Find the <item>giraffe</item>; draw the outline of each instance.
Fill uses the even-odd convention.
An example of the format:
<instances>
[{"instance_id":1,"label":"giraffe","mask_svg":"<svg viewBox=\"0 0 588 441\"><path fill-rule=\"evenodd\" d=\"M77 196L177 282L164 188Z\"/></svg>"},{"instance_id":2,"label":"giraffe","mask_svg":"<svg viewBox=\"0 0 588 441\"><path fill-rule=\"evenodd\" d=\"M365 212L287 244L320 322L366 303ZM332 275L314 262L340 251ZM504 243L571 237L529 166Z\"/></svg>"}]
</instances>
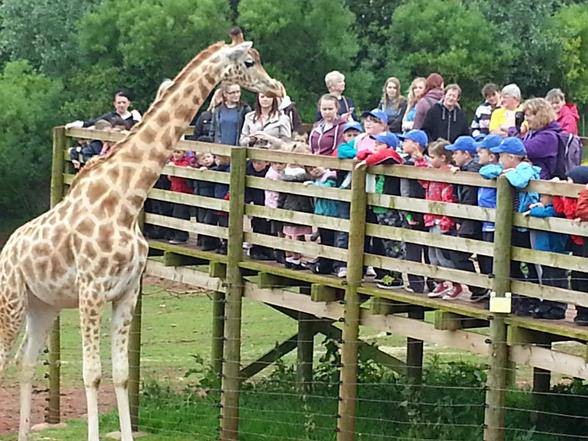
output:
<instances>
[{"instance_id":1,"label":"giraffe","mask_svg":"<svg viewBox=\"0 0 588 441\"><path fill-rule=\"evenodd\" d=\"M148 245L138 227L138 218L148 192L155 182L186 127L211 91L222 80L232 81L252 91L283 96L283 86L268 75L261 64L259 54L238 30L232 30L232 44L217 42L200 53L184 67L160 98L156 99L142 119L124 139L115 144L105 156L92 161L76 176L66 197L50 210L16 230L5 245L0 255L0 374L7 363L9 354L22 324L26 321L23 341L16 357L19 368L21 409L18 441L27 441L30 425L32 380L35 365L50 328L62 308L79 308L83 353L83 378L86 392L88 421L88 441L99 441L97 394L101 378L101 364L99 351L101 315L107 303L112 303L111 345L112 349L112 373L118 409L122 441L132 441L127 385L128 379L128 344L129 330L139 290L140 278L146 264Z\"/></svg>"}]
</instances>

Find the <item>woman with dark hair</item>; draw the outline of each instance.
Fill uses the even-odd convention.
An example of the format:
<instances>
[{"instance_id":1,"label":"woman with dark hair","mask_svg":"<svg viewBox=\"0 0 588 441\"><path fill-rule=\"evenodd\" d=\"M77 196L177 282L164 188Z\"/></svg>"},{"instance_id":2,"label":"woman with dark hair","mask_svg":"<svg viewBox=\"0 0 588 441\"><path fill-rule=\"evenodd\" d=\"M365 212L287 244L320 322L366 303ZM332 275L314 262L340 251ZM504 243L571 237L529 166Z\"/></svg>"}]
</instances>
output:
<instances>
[{"instance_id":1,"label":"woman with dark hair","mask_svg":"<svg viewBox=\"0 0 588 441\"><path fill-rule=\"evenodd\" d=\"M251 107L247 104L241 101L241 89L238 84L228 83L221 84L222 103L214 108L213 113L211 135L213 139L214 143L229 145L238 145L246 113L251 112Z\"/></svg>"},{"instance_id":2,"label":"woman with dark hair","mask_svg":"<svg viewBox=\"0 0 588 441\"><path fill-rule=\"evenodd\" d=\"M425 92L423 97L416 103L416 111L413 125L413 129L421 129L427 113L435 103L440 101L444 95L444 79L439 73L432 73L426 78L425 85Z\"/></svg>"},{"instance_id":3,"label":"woman with dark hair","mask_svg":"<svg viewBox=\"0 0 588 441\"><path fill-rule=\"evenodd\" d=\"M127 122L131 126L141 121L142 117L140 113L136 110L129 111L129 108L132 104L130 92L121 89L115 92L113 103L115 110L104 114L95 118L87 120L79 120L65 124L65 128L80 128L94 126L97 121L104 120L112 122L119 118Z\"/></svg>"},{"instance_id":4,"label":"woman with dark hair","mask_svg":"<svg viewBox=\"0 0 588 441\"><path fill-rule=\"evenodd\" d=\"M382 110L385 111L388 117L388 128L390 132L399 133L402 131L402 122L407 106L407 101L401 94L400 82L398 78L394 77L389 77L386 81L383 88L383 95L378 107Z\"/></svg>"},{"instance_id":5,"label":"woman with dark hair","mask_svg":"<svg viewBox=\"0 0 588 441\"><path fill-rule=\"evenodd\" d=\"M290 120L279 108L278 98L269 96L259 93L256 100L255 110L246 115L240 137L239 143L243 146L267 146L271 148L278 149L282 146L283 141L290 139L292 134Z\"/></svg>"}]
</instances>

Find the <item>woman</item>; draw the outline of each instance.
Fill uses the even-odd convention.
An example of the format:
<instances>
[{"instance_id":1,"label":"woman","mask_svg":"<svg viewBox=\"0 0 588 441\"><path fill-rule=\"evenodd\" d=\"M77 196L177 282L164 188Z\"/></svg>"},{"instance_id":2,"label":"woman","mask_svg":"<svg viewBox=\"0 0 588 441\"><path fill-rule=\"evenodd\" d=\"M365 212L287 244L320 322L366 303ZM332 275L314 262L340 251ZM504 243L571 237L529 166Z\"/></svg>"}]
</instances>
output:
<instances>
[{"instance_id":1,"label":"woman","mask_svg":"<svg viewBox=\"0 0 588 441\"><path fill-rule=\"evenodd\" d=\"M572 103L566 103L565 96L561 89L555 88L548 92L545 98L552 106L557 116L557 120L563 130L568 133L578 135L578 127L579 113L576 105Z\"/></svg>"},{"instance_id":2,"label":"woman","mask_svg":"<svg viewBox=\"0 0 588 441\"><path fill-rule=\"evenodd\" d=\"M211 131L213 140L216 143L228 145L238 145L242 128L246 114L252 111L249 105L241 101L241 89L238 84L226 83L221 84L222 103L214 109L213 114Z\"/></svg>"},{"instance_id":3,"label":"woman","mask_svg":"<svg viewBox=\"0 0 588 441\"><path fill-rule=\"evenodd\" d=\"M388 128L390 132L397 133L401 132L402 128L402 122L407 106L407 102L400 92L400 82L398 78L394 77L389 77L386 81L383 88L383 95L378 107L382 110L385 111L388 117Z\"/></svg>"},{"instance_id":4,"label":"woman","mask_svg":"<svg viewBox=\"0 0 588 441\"><path fill-rule=\"evenodd\" d=\"M128 91L122 90L118 90L114 96L113 105L115 110L107 113L95 118L83 121L79 120L65 124L65 128L78 128L94 126L97 121L102 120L106 120L110 122L120 118L127 122L131 126L141 121L142 117L140 113L136 110L129 111L129 109L132 104Z\"/></svg>"},{"instance_id":5,"label":"woman","mask_svg":"<svg viewBox=\"0 0 588 441\"><path fill-rule=\"evenodd\" d=\"M246 146L268 146L274 149L281 149L284 140L290 140L292 133L290 119L283 112L278 109L279 105L278 98L266 96L262 93L258 93L256 103L255 110L246 115L240 137L239 145Z\"/></svg>"},{"instance_id":6,"label":"woman","mask_svg":"<svg viewBox=\"0 0 588 441\"><path fill-rule=\"evenodd\" d=\"M421 129L427 113L435 103L440 101L444 95L444 79L439 73L432 73L427 78L425 84L425 89L423 97L417 102L415 116L413 125L413 129Z\"/></svg>"},{"instance_id":7,"label":"woman","mask_svg":"<svg viewBox=\"0 0 588 441\"><path fill-rule=\"evenodd\" d=\"M521 126L521 134L524 135L523 140L527 154L528 159L536 166L541 167L540 178L548 180L554 177L556 167L559 144L559 138L558 133L562 130L559 124L556 120L556 115L550 103L545 98L534 98L526 101L523 105L526 123Z\"/></svg>"},{"instance_id":8,"label":"woman","mask_svg":"<svg viewBox=\"0 0 588 441\"><path fill-rule=\"evenodd\" d=\"M412 82L409 89L407 106L402 122L402 130L406 132L413 129L413 125L416 113L416 105L419 99L423 97L425 92L426 84L426 79L422 77L416 77Z\"/></svg>"},{"instance_id":9,"label":"woman","mask_svg":"<svg viewBox=\"0 0 588 441\"><path fill-rule=\"evenodd\" d=\"M517 120L521 110L520 106L521 98L521 93L520 89L515 83L505 85L501 91L501 96L500 107L492 112L489 125L489 130L491 134L497 134L504 137L512 135L513 129L515 133L519 128Z\"/></svg>"},{"instance_id":10,"label":"woman","mask_svg":"<svg viewBox=\"0 0 588 441\"><path fill-rule=\"evenodd\" d=\"M313 154L327 155L331 155L343 139L343 127L348 119L339 116L339 101L334 95L326 94L319 99L319 111L321 118L314 126L310 133L308 142L310 149Z\"/></svg>"}]
</instances>

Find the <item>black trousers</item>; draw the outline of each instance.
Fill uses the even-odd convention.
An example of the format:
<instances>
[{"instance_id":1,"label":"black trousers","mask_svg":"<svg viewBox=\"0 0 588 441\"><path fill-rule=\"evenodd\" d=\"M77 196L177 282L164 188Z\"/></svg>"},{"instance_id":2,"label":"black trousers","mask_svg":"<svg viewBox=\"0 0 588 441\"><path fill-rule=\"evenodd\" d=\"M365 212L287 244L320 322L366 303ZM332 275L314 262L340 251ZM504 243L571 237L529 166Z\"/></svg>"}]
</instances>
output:
<instances>
[{"instance_id":1,"label":"black trousers","mask_svg":"<svg viewBox=\"0 0 588 441\"><path fill-rule=\"evenodd\" d=\"M251 222L252 232L261 234L271 235L271 224L269 220L264 218L252 217ZM275 251L273 249L260 245L252 245L250 251L251 254L255 254L259 253L268 255L272 255Z\"/></svg>"},{"instance_id":2,"label":"black trousers","mask_svg":"<svg viewBox=\"0 0 588 441\"><path fill-rule=\"evenodd\" d=\"M493 274L493 256L478 255L477 257L481 273L486 275ZM494 242L494 231L489 231L487 232L482 232L482 240L488 242Z\"/></svg>"},{"instance_id":3,"label":"black trousers","mask_svg":"<svg viewBox=\"0 0 588 441\"><path fill-rule=\"evenodd\" d=\"M455 269L472 272L476 272L473 262L470 260L472 253L453 250L449 250L449 254ZM474 294L481 294L486 292L486 288L468 285L469 290ZM477 239L480 237L476 237L460 236L462 237L472 239Z\"/></svg>"},{"instance_id":4,"label":"black trousers","mask_svg":"<svg viewBox=\"0 0 588 441\"><path fill-rule=\"evenodd\" d=\"M422 263L423 261L428 265L430 262L428 252L428 247L423 245L406 242L405 245L405 256L408 261ZM409 287L416 293L423 293L425 286L425 278L422 276L412 274L408 274ZM435 288L433 279L427 279L426 283L430 291Z\"/></svg>"},{"instance_id":5,"label":"black trousers","mask_svg":"<svg viewBox=\"0 0 588 441\"><path fill-rule=\"evenodd\" d=\"M172 214L173 217L179 219L190 220L190 206L182 204L173 203ZM173 235L172 239L183 242L188 240L189 234L187 231L180 230L176 229L172 229Z\"/></svg>"},{"instance_id":6,"label":"black trousers","mask_svg":"<svg viewBox=\"0 0 588 441\"><path fill-rule=\"evenodd\" d=\"M588 293L588 272L578 271L571 271L571 288L576 291L579 291ZM588 238L584 238L584 245L578 245L572 241L571 250L573 255L581 257L588 257ZM588 317L588 307L576 306L577 313L584 317Z\"/></svg>"}]
</instances>

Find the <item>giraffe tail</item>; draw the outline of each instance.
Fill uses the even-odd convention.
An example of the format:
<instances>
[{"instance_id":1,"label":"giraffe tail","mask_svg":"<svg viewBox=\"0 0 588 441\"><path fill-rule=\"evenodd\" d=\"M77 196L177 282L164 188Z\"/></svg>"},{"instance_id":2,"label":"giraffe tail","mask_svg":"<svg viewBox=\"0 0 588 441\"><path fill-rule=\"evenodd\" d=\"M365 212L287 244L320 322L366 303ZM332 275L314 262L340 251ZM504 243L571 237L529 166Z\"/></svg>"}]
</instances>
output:
<instances>
[{"instance_id":1,"label":"giraffe tail","mask_svg":"<svg viewBox=\"0 0 588 441\"><path fill-rule=\"evenodd\" d=\"M6 293L3 288L0 282L0 381L6 368L11 358L10 354L17 339L25 316L25 301L13 301L8 302Z\"/></svg>"}]
</instances>

